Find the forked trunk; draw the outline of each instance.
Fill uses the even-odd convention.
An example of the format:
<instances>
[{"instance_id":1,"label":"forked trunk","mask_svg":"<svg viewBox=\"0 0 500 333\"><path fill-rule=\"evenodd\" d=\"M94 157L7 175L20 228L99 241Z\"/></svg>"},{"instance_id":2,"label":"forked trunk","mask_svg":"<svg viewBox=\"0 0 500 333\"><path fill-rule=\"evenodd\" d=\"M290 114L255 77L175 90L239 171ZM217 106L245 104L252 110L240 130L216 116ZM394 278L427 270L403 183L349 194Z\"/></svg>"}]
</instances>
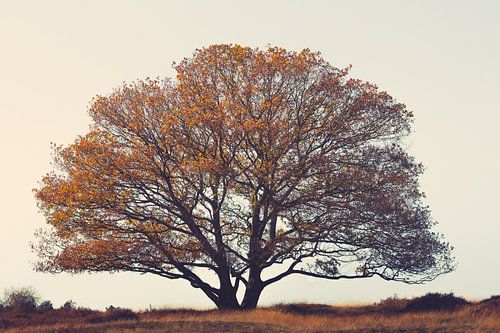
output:
<instances>
[{"instance_id":1,"label":"forked trunk","mask_svg":"<svg viewBox=\"0 0 500 333\"><path fill-rule=\"evenodd\" d=\"M215 303L219 310L250 310L256 308L261 294L264 288L264 284L260 278L260 270L251 271L243 299L240 304L238 301L235 288L229 283L229 280L222 278L219 296Z\"/></svg>"}]
</instances>

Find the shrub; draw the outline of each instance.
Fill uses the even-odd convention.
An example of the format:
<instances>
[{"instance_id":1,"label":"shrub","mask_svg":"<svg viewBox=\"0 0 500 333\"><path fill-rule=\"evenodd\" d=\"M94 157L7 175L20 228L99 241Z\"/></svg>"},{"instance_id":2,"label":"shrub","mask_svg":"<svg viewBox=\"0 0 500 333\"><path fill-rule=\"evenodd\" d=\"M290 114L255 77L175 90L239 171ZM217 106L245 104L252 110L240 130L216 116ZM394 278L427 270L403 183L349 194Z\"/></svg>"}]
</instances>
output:
<instances>
[{"instance_id":1,"label":"shrub","mask_svg":"<svg viewBox=\"0 0 500 333\"><path fill-rule=\"evenodd\" d=\"M76 308L76 302L72 300L67 300L61 307L61 309L68 310L75 310Z\"/></svg>"},{"instance_id":2,"label":"shrub","mask_svg":"<svg viewBox=\"0 0 500 333\"><path fill-rule=\"evenodd\" d=\"M438 311L443 310L452 311L457 309L470 303L463 298L454 296L453 293L446 294L434 293L427 293L429 294L409 300L405 307L405 311L417 312L430 311Z\"/></svg>"},{"instance_id":3,"label":"shrub","mask_svg":"<svg viewBox=\"0 0 500 333\"><path fill-rule=\"evenodd\" d=\"M43 302L38 306L38 310L41 311L49 311L53 310L53 304L48 300L47 300Z\"/></svg>"},{"instance_id":4,"label":"shrub","mask_svg":"<svg viewBox=\"0 0 500 333\"><path fill-rule=\"evenodd\" d=\"M109 309L105 312L105 316L104 316L106 321L125 320L138 320L139 316L134 312L132 310L128 309L117 308L113 307L112 309L107 308Z\"/></svg>"},{"instance_id":5,"label":"shrub","mask_svg":"<svg viewBox=\"0 0 500 333\"><path fill-rule=\"evenodd\" d=\"M500 308L500 295L494 295L481 301L480 300L480 304L484 304L493 308Z\"/></svg>"},{"instance_id":6,"label":"shrub","mask_svg":"<svg viewBox=\"0 0 500 333\"><path fill-rule=\"evenodd\" d=\"M129 309L124 309L117 307L111 306L106 308L106 312L92 315L85 320L90 323L99 323L112 321L125 320L139 320L139 316L136 313Z\"/></svg>"},{"instance_id":7,"label":"shrub","mask_svg":"<svg viewBox=\"0 0 500 333\"><path fill-rule=\"evenodd\" d=\"M39 299L36 291L31 287L25 287L23 288L6 290L4 293L4 303L6 307L10 310L23 313L32 312L36 310Z\"/></svg>"},{"instance_id":8,"label":"shrub","mask_svg":"<svg viewBox=\"0 0 500 333\"><path fill-rule=\"evenodd\" d=\"M487 299L485 299L476 304L473 309L473 313L477 315L481 315L496 314L500 313L500 295L494 295Z\"/></svg>"},{"instance_id":9,"label":"shrub","mask_svg":"<svg viewBox=\"0 0 500 333\"><path fill-rule=\"evenodd\" d=\"M278 304L272 307L275 309L282 312L298 314L303 315L325 315L338 314L335 308L331 306L327 305L318 304L298 303L292 303L290 304Z\"/></svg>"},{"instance_id":10,"label":"shrub","mask_svg":"<svg viewBox=\"0 0 500 333\"><path fill-rule=\"evenodd\" d=\"M85 322L93 324L101 323L105 321L103 315L101 314L95 314L88 316L85 320Z\"/></svg>"},{"instance_id":11,"label":"shrub","mask_svg":"<svg viewBox=\"0 0 500 333\"><path fill-rule=\"evenodd\" d=\"M380 312L386 314L396 314L404 311L409 301L409 300L404 298L400 298L396 295L394 295L394 296L386 298L375 304L374 309L378 312Z\"/></svg>"}]
</instances>

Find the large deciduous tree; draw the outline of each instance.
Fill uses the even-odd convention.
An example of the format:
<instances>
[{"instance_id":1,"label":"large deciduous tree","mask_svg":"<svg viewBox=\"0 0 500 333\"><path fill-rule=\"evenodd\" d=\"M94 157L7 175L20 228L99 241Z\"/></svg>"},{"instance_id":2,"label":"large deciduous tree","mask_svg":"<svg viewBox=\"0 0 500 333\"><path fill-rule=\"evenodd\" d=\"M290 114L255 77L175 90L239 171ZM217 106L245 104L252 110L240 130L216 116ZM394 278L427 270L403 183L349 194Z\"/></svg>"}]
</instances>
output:
<instances>
[{"instance_id":1,"label":"large deciduous tree","mask_svg":"<svg viewBox=\"0 0 500 333\"><path fill-rule=\"evenodd\" d=\"M147 80L122 86L109 96L97 96L88 110L93 121L90 132L70 145L55 147L55 161L60 170L46 175L34 194L51 227L38 235L39 270L52 272L129 271L154 274L172 279L183 279L200 289L221 309L254 308L264 288L292 274L335 280L377 276L387 280L421 283L453 269L449 246L431 228L434 224L417 183L423 168L402 148L401 139L409 133L413 113L375 85L348 77L348 69L337 69L329 64L317 53L306 50L297 53L274 47L262 50L232 45L216 45L199 50L176 66L177 80ZM219 283L209 284L203 271L211 271Z\"/></svg>"}]
</instances>

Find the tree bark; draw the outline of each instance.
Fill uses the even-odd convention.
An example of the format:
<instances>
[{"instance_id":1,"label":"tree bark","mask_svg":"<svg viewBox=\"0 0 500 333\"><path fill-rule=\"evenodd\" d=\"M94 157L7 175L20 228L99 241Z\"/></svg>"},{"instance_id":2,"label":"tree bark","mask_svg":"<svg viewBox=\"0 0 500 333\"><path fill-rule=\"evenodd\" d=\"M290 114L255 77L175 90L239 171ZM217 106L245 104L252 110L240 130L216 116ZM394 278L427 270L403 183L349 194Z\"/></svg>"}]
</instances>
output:
<instances>
[{"instance_id":1,"label":"tree bark","mask_svg":"<svg viewBox=\"0 0 500 333\"><path fill-rule=\"evenodd\" d=\"M222 294L218 301L216 305L219 310L237 310L241 309L241 308L238 302L234 293L232 294L229 293L225 294L226 293Z\"/></svg>"},{"instance_id":2,"label":"tree bark","mask_svg":"<svg viewBox=\"0 0 500 333\"><path fill-rule=\"evenodd\" d=\"M230 284L229 286L225 286L221 287L219 298L219 299L216 305L219 310L236 310L240 309L240 303L239 305L238 300L236 297L236 293L234 289Z\"/></svg>"},{"instance_id":3,"label":"tree bark","mask_svg":"<svg viewBox=\"0 0 500 333\"><path fill-rule=\"evenodd\" d=\"M223 310L233 310L240 309L240 305L238 301L236 296L236 292L230 281L229 277L223 276L224 277L219 277L220 281L220 292L217 304L218 309Z\"/></svg>"},{"instance_id":4,"label":"tree bark","mask_svg":"<svg viewBox=\"0 0 500 333\"><path fill-rule=\"evenodd\" d=\"M250 287L246 290L245 294L241 307L242 310L248 310L255 309L257 306L263 287L261 284L257 284Z\"/></svg>"},{"instance_id":5,"label":"tree bark","mask_svg":"<svg viewBox=\"0 0 500 333\"><path fill-rule=\"evenodd\" d=\"M264 285L261 279L261 269L253 266L250 270L249 279L246 288L245 294L241 305L241 309L245 310L254 309L256 308L259 299L263 289L264 289Z\"/></svg>"}]
</instances>

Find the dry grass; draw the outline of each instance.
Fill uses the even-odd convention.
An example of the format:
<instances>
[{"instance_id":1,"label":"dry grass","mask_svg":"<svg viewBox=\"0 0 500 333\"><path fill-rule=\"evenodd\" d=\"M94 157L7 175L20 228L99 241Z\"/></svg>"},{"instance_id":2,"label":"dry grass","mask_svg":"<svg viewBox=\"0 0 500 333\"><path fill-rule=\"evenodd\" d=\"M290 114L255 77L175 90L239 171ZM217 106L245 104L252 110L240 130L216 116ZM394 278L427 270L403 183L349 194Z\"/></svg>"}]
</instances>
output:
<instances>
[{"instance_id":1,"label":"dry grass","mask_svg":"<svg viewBox=\"0 0 500 333\"><path fill-rule=\"evenodd\" d=\"M497 303L480 302L462 306L455 311L401 312L406 303L394 301L391 308L384 302L371 306L354 306L334 307L302 304L290 305L279 305L271 308L242 312L197 311L191 310L155 310L138 313L139 320L129 320L101 322L91 322L92 316L106 316L102 313L94 311L85 316L75 317L71 320L53 324L24 327L14 327L4 330L5 333L59 333L74 332L79 333L102 332L114 333L121 332L133 332L138 333L149 332L156 333L184 332L188 333L217 332L235 333L239 332L266 333L291 332L317 333L326 332L341 332L345 333L356 332L406 332L424 333L429 332L475 332L488 333L500 332L500 314ZM290 311L290 306L299 311L308 308L308 315Z\"/></svg>"},{"instance_id":2,"label":"dry grass","mask_svg":"<svg viewBox=\"0 0 500 333\"><path fill-rule=\"evenodd\" d=\"M283 330L301 332L357 332L361 331L378 332L385 332L389 331L396 332L474 332L500 332L500 315L477 316L469 309L464 309L460 311L453 312L413 313L394 315L363 315L349 316L313 315L300 315L269 310L258 310L244 313L238 312L234 313L214 314L182 318L188 322L209 323L240 323L251 324L256 327L267 325L274 326L276 331ZM178 321L176 317L168 318L163 318L163 322Z\"/></svg>"}]
</instances>

